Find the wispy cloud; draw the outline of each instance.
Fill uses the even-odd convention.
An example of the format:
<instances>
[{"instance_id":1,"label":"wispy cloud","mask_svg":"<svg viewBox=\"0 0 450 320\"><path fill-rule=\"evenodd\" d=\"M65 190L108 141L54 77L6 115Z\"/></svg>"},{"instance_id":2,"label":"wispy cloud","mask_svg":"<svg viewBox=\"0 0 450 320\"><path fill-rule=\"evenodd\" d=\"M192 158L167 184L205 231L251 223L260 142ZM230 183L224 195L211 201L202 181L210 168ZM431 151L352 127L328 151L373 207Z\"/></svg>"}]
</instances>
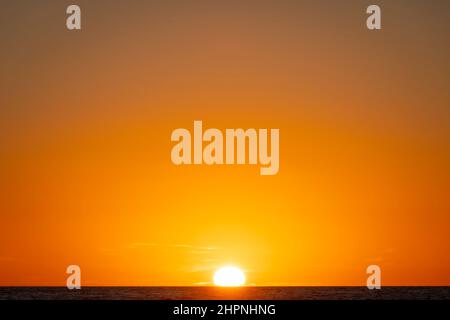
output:
<instances>
[{"instance_id":1,"label":"wispy cloud","mask_svg":"<svg viewBox=\"0 0 450 320\"><path fill-rule=\"evenodd\" d=\"M153 247L177 248L186 249L190 249L192 253L202 253L209 252L211 251L220 249L219 247L207 246L201 246L186 244L171 244L153 243L141 242L137 242L131 244L127 246L127 248L132 249L138 248Z\"/></svg>"},{"instance_id":2,"label":"wispy cloud","mask_svg":"<svg viewBox=\"0 0 450 320\"><path fill-rule=\"evenodd\" d=\"M198 255L206 254L210 254L217 251L221 249L220 247L212 246L203 246L187 244L170 244L147 242L137 242L129 244L114 248L107 248L103 247L98 249L105 254L116 254L123 250L135 249L156 248L161 248L185 250L191 254L200 254Z\"/></svg>"},{"instance_id":3,"label":"wispy cloud","mask_svg":"<svg viewBox=\"0 0 450 320\"><path fill-rule=\"evenodd\" d=\"M200 286L207 285L211 285L214 283L212 282L195 282L194 285L198 285Z\"/></svg>"}]
</instances>

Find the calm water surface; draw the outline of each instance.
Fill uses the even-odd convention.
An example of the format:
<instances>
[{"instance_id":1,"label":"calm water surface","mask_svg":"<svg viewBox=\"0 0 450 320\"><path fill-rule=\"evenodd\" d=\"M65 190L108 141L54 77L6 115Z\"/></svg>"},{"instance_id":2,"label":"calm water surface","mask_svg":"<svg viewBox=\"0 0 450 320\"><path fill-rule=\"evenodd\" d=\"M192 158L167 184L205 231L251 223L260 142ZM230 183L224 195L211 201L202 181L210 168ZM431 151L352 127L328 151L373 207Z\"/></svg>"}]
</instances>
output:
<instances>
[{"instance_id":1,"label":"calm water surface","mask_svg":"<svg viewBox=\"0 0 450 320\"><path fill-rule=\"evenodd\" d=\"M64 287L0 287L0 299L21 299L30 300L34 299L45 300L68 299L105 300L225 300L229 299L238 300L319 300L327 299L340 300L387 299L410 299L417 300L440 299L450 299L450 287L384 287L380 290L369 290L365 287L245 287L231 288L209 287L85 287L80 290L69 290Z\"/></svg>"}]
</instances>

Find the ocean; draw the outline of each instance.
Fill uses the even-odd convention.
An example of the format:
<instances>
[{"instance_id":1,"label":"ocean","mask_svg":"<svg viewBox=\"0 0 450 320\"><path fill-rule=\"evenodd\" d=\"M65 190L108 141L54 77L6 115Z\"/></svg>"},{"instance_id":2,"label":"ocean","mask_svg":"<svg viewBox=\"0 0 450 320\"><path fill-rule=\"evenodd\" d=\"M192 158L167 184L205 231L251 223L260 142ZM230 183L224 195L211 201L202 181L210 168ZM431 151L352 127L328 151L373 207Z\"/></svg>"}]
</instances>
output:
<instances>
[{"instance_id":1,"label":"ocean","mask_svg":"<svg viewBox=\"0 0 450 320\"><path fill-rule=\"evenodd\" d=\"M365 287L267 287L245 286L228 288L224 287L84 287L79 290L69 290L65 287L0 287L0 300L400 300L450 300L450 287L383 287L379 290L370 290Z\"/></svg>"}]
</instances>

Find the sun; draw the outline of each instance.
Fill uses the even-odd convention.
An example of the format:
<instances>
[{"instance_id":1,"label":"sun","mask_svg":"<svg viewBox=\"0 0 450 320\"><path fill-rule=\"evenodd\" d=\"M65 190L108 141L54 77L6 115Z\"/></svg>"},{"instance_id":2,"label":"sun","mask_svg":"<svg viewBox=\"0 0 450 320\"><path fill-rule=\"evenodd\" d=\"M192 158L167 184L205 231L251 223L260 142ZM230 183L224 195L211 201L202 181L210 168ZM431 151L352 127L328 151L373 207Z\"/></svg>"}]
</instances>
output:
<instances>
[{"instance_id":1,"label":"sun","mask_svg":"<svg viewBox=\"0 0 450 320\"><path fill-rule=\"evenodd\" d=\"M225 286L229 287L234 286L241 286L245 284L246 279L243 271L236 267L232 266L224 266L217 270L214 275L213 279L215 286Z\"/></svg>"}]
</instances>

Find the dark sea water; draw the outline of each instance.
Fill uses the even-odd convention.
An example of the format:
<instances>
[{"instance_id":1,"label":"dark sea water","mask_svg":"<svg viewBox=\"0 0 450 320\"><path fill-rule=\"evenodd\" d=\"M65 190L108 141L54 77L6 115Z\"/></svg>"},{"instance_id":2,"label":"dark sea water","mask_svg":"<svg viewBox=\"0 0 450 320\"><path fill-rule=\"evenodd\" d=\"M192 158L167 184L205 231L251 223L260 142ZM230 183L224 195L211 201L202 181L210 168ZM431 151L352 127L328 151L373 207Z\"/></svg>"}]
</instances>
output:
<instances>
[{"instance_id":1,"label":"dark sea water","mask_svg":"<svg viewBox=\"0 0 450 320\"><path fill-rule=\"evenodd\" d=\"M369 290L365 287L240 287L232 288L210 287L85 287L78 290L69 290L64 287L0 287L0 300L10 299L19 300L70 300L74 299L91 300L226 300L230 299L235 300L354 300L381 299L402 299L425 300L431 299L446 300L450 299L450 287L383 287L379 290Z\"/></svg>"}]
</instances>

